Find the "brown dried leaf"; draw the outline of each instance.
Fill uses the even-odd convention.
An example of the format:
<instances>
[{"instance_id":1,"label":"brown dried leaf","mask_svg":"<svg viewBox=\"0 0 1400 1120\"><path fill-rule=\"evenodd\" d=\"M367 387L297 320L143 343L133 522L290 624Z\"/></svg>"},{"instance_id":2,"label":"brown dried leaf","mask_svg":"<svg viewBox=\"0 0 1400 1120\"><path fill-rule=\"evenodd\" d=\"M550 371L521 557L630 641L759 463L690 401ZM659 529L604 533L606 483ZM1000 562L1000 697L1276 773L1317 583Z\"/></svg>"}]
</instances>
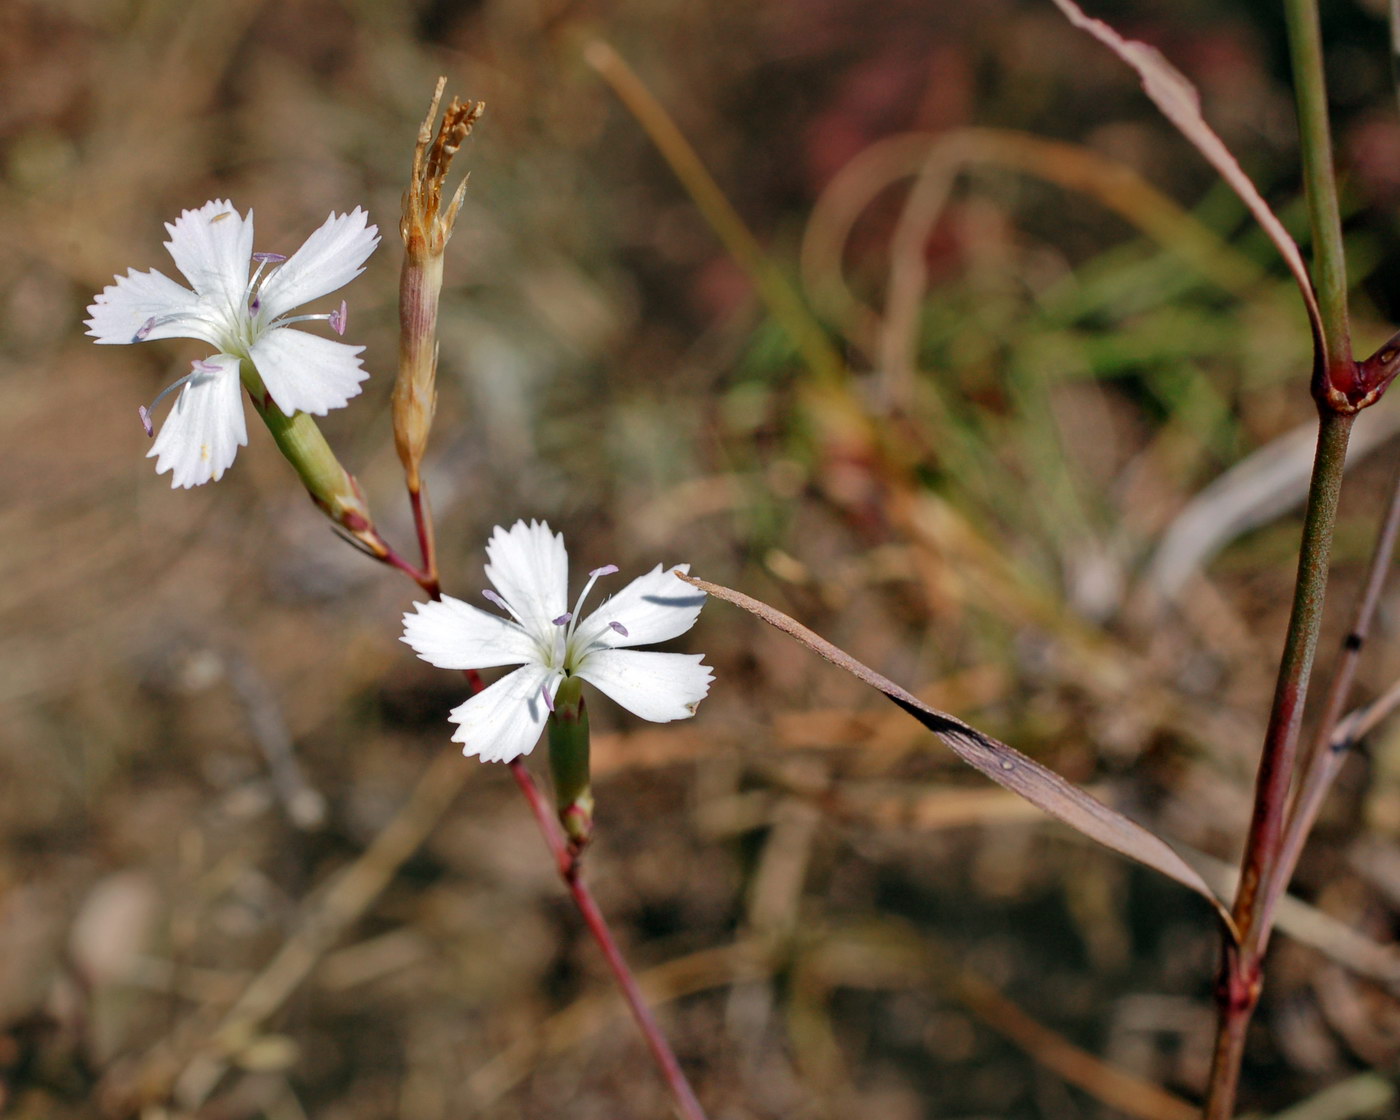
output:
<instances>
[{"instance_id":1,"label":"brown dried leaf","mask_svg":"<svg viewBox=\"0 0 1400 1120\"><path fill-rule=\"evenodd\" d=\"M1202 117L1198 90L1156 48L1140 41L1125 39L1105 22L1087 16L1073 0L1053 0L1068 20L1100 41L1137 72L1146 94L1237 193L1282 255L1298 285L1309 316L1314 342L1316 368L1323 364L1323 328L1314 289L1299 248L1218 135Z\"/></svg>"},{"instance_id":2,"label":"brown dried leaf","mask_svg":"<svg viewBox=\"0 0 1400 1120\"><path fill-rule=\"evenodd\" d=\"M1059 775L1003 743L923 701L768 604L731 589L677 571L676 575L711 595L737 605L802 643L820 656L885 694L890 700L936 734L962 760L1008 790L1016 794L1085 835L1168 876L1209 901L1233 938L1238 933L1227 909L1192 867L1159 837L1091 796Z\"/></svg>"}]
</instances>

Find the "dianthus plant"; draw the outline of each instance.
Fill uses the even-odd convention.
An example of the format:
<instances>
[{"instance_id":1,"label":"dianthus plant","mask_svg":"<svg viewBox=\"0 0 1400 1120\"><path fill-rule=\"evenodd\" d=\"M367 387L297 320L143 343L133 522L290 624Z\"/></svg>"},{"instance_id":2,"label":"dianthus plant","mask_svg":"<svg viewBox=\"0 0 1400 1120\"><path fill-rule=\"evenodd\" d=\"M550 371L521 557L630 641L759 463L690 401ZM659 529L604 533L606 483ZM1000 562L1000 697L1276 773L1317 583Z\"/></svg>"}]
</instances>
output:
<instances>
[{"instance_id":1,"label":"dianthus plant","mask_svg":"<svg viewBox=\"0 0 1400 1120\"><path fill-rule=\"evenodd\" d=\"M320 320L343 335L348 311L345 302L329 313L290 315L294 310L341 288L360 273L380 238L362 209L329 217L293 255L253 251L253 213L241 217L229 201L213 200L167 224L167 250L191 287L186 288L157 270L129 272L104 289L89 307L88 333L102 344L124 344L172 338L193 338L216 348L155 399L181 391L148 454L157 457L157 473L171 471L173 487L192 487L221 477L247 438L240 386L246 387L264 409L274 404L288 418L299 412L322 415L357 395L368 374L360 367L361 348L291 328L292 324ZM149 436L154 403L139 414Z\"/></svg>"}]
</instances>

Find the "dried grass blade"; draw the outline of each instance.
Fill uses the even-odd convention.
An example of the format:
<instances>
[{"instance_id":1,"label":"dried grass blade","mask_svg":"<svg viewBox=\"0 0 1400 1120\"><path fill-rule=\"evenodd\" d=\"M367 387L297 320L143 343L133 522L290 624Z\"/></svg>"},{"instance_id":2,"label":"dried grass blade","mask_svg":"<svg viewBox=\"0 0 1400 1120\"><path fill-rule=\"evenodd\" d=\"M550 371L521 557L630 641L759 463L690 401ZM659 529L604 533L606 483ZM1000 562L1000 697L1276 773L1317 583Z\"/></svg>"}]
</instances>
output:
<instances>
[{"instance_id":1,"label":"dried grass blade","mask_svg":"<svg viewBox=\"0 0 1400 1120\"><path fill-rule=\"evenodd\" d=\"M679 577L715 597L743 608L879 691L943 740L962 760L1007 789L1094 840L1173 879L1208 900L1233 938L1238 934L1229 912L1195 869L1155 834L1114 810L1060 776L1006 744L929 705L778 610L740 592L677 571Z\"/></svg>"}]
</instances>

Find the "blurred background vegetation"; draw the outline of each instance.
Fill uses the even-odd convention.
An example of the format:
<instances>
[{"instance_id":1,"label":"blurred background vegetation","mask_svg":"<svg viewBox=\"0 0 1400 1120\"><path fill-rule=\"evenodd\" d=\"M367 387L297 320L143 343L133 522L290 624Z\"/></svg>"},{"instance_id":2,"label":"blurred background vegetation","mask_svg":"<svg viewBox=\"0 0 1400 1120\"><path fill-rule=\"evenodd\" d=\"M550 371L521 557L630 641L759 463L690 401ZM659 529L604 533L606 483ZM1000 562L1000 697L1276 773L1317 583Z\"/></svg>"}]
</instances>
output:
<instances>
[{"instance_id":1,"label":"blurred background vegetation","mask_svg":"<svg viewBox=\"0 0 1400 1120\"><path fill-rule=\"evenodd\" d=\"M533 515L565 532L578 567L676 562L772 602L904 684L1096 790L1185 849L1236 858L1291 582L1307 448L1288 435L1309 420L1306 324L1290 281L1235 199L1141 96L1130 72L1040 0L732 2L7 0L0 15L0 1090L11 1116L656 1118L670 1107L504 769L462 761L456 799L430 789L462 688L396 642L412 588L336 541L260 429L221 483L175 494L153 472L135 410L201 352L195 344L93 347L79 325L92 294L129 267L169 270L162 222L215 196L256 211L259 250L290 251L330 211L366 205L386 240L347 298L373 380L324 426L392 533L410 540L387 415L396 350L397 218L415 133L437 76L488 111L458 163L473 170L444 289L439 417L430 463L446 590L474 599L490 526ZM753 619L715 602L684 644L717 666L717 682L695 721L655 729L598 706L599 833L589 872L713 1117L1189 1117L1208 1063L1216 927L1189 894L1083 842L960 767L911 720ZM1301 870L1246 1066L1244 1105L1270 1113L1340 1083L1354 1094L1309 1116L1386 1113L1400 1062L1400 739L1384 727L1346 772ZM1113 0L1091 10L1160 47L1201 88L1207 116L1305 242L1280 13L1253 0ZM1362 354L1400 317L1400 137L1380 0L1323 5ZM802 309L775 315L599 72L600 42L628 61L692 143ZM1340 616L1370 545L1400 423L1390 402L1368 414L1339 529L1331 607ZM1400 600L1388 597L1362 677L1372 695L1400 675ZM219 1030L249 988L278 992L236 1031ZM263 969L292 958L280 990Z\"/></svg>"}]
</instances>

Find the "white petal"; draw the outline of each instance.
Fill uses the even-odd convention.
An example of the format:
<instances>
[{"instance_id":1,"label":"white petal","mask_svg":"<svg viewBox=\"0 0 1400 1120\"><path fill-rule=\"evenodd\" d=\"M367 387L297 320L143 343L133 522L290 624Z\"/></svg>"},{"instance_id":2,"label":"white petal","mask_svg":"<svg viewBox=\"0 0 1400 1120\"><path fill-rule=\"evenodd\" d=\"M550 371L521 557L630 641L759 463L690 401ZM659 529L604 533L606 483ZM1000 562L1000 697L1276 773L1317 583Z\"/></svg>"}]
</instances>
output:
<instances>
[{"instance_id":1,"label":"white petal","mask_svg":"<svg viewBox=\"0 0 1400 1120\"><path fill-rule=\"evenodd\" d=\"M289 328L273 328L262 335L250 346L249 355L273 399L287 416L299 411L323 416L331 409L341 407L360 392L360 384L369 377L357 355L365 349Z\"/></svg>"},{"instance_id":2,"label":"white petal","mask_svg":"<svg viewBox=\"0 0 1400 1120\"><path fill-rule=\"evenodd\" d=\"M87 310L91 318L85 321L89 334L101 344L123 344L176 337L201 339L217 346L215 331L203 316L201 298L158 271L141 272L131 269L126 276L115 277L115 283L104 288ZM156 320L145 333L138 335L151 320Z\"/></svg>"},{"instance_id":3,"label":"white petal","mask_svg":"<svg viewBox=\"0 0 1400 1120\"><path fill-rule=\"evenodd\" d=\"M577 675L593 684L617 703L639 717L656 722L667 722L692 716L698 703L707 694L713 674L709 667L701 664L703 654L681 654L615 649L604 649L588 654L575 671Z\"/></svg>"},{"instance_id":4,"label":"white petal","mask_svg":"<svg viewBox=\"0 0 1400 1120\"><path fill-rule=\"evenodd\" d=\"M157 457L157 474L172 470L172 488L192 487L219 478L235 458L238 447L246 444L247 437L239 374L239 358L217 353L202 364L218 368L199 373L184 386L166 418L146 457Z\"/></svg>"},{"instance_id":5,"label":"white petal","mask_svg":"<svg viewBox=\"0 0 1400 1120\"><path fill-rule=\"evenodd\" d=\"M576 639L580 649L595 645L619 648L651 644L668 640L686 632L693 626L707 594L675 577L674 571L689 572L689 565L674 565L666 569L659 565L654 570L636 579L605 602L579 624ZM618 622L626 632L620 634L609 625Z\"/></svg>"},{"instance_id":6,"label":"white petal","mask_svg":"<svg viewBox=\"0 0 1400 1120\"><path fill-rule=\"evenodd\" d=\"M550 711L542 691L547 686L552 694L562 674L537 664L529 664L507 675L453 710L448 718L459 726L451 739L463 744L463 754L479 756L482 760L507 762L531 752L539 739Z\"/></svg>"},{"instance_id":7,"label":"white petal","mask_svg":"<svg viewBox=\"0 0 1400 1120\"><path fill-rule=\"evenodd\" d=\"M311 234L301 247L268 277L259 293L262 315L275 318L342 287L363 271L362 266L379 242L377 227L367 224L367 214L358 207L349 214L331 214L323 225Z\"/></svg>"},{"instance_id":8,"label":"white petal","mask_svg":"<svg viewBox=\"0 0 1400 1120\"><path fill-rule=\"evenodd\" d=\"M508 531L497 525L487 546L488 562L485 570L487 577L520 618L527 630L539 639L553 637L553 620L566 612L568 560L562 534L553 534L547 523L533 521L528 525L523 521L517 521Z\"/></svg>"},{"instance_id":9,"label":"white petal","mask_svg":"<svg viewBox=\"0 0 1400 1120\"><path fill-rule=\"evenodd\" d=\"M172 239L165 244L177 266L195 290L223 315L246 315L245 300L253 242L252 210L244 219L227 200L213 200L196 211L187 210L173 223L165 224Z\"/></svg>"},{"instance_id":10,"label":"white petal","mask_svg":"<svg viewBox=\"0 0 1400 1120\"><path fill-rule=\"evenodd\" d=\"M535 642L513 621L479 609L458 599L444 595L441 601L415 604L417 613L404 613L404 633L401 640L412 647L420 658L439 668L460 670L489 668L538 661L540 654Z\"/></svg>"}]
</instances>

